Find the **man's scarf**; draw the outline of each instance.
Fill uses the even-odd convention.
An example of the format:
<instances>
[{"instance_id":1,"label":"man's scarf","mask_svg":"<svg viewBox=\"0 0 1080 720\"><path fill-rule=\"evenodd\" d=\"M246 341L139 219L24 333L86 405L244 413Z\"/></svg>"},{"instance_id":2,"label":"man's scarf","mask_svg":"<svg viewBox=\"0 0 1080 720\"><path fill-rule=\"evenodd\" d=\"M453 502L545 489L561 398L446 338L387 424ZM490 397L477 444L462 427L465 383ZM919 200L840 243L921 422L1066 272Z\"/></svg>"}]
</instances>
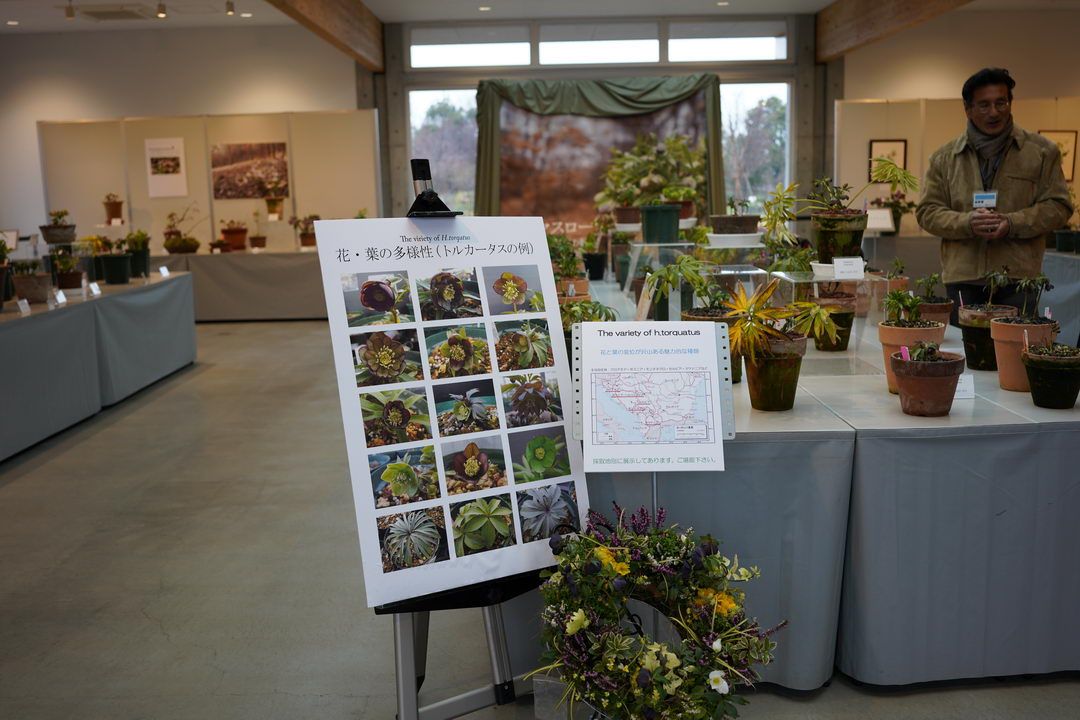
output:
<instances>
[{"instance_id":1,"label":"man's scarf","mask_svg":"<svg viewBox=\"0 0 1080 720\"><path fill-rule=\"evenodd\" d=\"M1001 133L992 136L983 133L969 120L967 131L967 137L968 141L976 151L980 161L980 173L984 189L989 189L1012 140L1013 121L1010 116L1009 122Z\"/></svg>"}]
</instances>

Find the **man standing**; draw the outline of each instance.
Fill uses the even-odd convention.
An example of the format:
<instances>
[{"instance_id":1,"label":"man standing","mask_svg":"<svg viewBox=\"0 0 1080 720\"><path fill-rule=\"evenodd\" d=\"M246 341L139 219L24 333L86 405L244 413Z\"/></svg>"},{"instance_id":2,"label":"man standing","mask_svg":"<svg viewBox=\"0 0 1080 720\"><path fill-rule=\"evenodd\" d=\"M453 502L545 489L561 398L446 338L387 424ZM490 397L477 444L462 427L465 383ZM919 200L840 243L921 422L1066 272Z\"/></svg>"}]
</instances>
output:
<instances>
[{"instance_id":1,"label":"man standing","mask_svg":"<svg viewBox=\"0 0 1080 720\"><path fill-rule=\"evenodd\" d=\"M966 132L933 153L924 182L924 193L915 213L921 228L941 238L943 277L949 297L954 301L953 324L962 293L963 304L975 304L987 301L981 277L985 272L1008 266L1011 278L1032 277L1041 272L1047 234L1064 226L1073 212L1061 166L1061 153L1053 142L1014 125L1011 110L1015 82L1005 69L985 68L967 79L961 91L968 123ZM995 304L1023 305L1024 297L1013 284L994 294Z\"/></svg>"}]
</instances>

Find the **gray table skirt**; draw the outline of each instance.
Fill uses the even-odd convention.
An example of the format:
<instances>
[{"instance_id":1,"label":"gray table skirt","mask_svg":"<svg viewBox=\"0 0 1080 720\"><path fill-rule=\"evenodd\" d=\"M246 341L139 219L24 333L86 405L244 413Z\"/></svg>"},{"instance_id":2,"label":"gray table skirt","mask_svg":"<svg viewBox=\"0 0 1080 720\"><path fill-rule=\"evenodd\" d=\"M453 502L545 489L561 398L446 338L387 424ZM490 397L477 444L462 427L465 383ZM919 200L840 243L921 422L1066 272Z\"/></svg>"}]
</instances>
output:
<instances>
[{"instance_id":1,"label":"gray table skirt","mask_svg":"<svg viewBox=\"0 0 1080 720\"><path fill-rule=\"evenodd\" d=\"M323 319L327 316L317 253L243 253L170 255L152 258L151 266L155 269L163 265L174 271L189 271L194 276L195 318L197 322L314 319Z\"/></svg>"},{"instance_id":2,"label":"gray table skirt","mask_svg":"<svg viewBox=\"0 0 1080 720\"><path fill-rule=\"evenodd\" d=\"M868 684L893 685L956 679L1080 670L1080 619L1075 612L1080 595L1080 448L1080 424L1062 423L943 430L859 431L857 440L838 649L838 665L843 673Z\"/></svg>"},{"instance_id":3,"label":"gray table skirt","mask_svg":"<svg viewBox=\"0 0 1080 720\"><path fill-rule=\"evenodd\" d=\"M0 325L0 409L0 461L9 457L90 416L195 360L195 345L191 275L184 275L142 286L133 285L119 289L106 286L105 296L87 301L71 300L68 306L22 318L10 317Z\"/></svg>"}]
</instances>

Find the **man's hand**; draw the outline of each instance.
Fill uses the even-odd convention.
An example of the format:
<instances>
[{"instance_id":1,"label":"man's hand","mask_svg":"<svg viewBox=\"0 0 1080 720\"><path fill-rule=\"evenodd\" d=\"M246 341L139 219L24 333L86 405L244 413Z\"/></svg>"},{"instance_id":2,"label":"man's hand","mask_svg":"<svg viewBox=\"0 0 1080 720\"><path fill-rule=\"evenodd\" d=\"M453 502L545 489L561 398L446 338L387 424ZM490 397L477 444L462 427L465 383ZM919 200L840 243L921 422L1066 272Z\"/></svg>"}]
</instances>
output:
<instances>
[{"instance_id":1,"label":"man's hand","mask_svg":"<svg viewBox=\"0 0 1080 720\"><path fill-rule=\"evenodd\" d=\"M970 223L971 230L976 237L990 241L997 241L1007 237L1011 229L1010 222L1007 217L996 212L980 208L973 213Z\"/></svg>"}]
</instances>

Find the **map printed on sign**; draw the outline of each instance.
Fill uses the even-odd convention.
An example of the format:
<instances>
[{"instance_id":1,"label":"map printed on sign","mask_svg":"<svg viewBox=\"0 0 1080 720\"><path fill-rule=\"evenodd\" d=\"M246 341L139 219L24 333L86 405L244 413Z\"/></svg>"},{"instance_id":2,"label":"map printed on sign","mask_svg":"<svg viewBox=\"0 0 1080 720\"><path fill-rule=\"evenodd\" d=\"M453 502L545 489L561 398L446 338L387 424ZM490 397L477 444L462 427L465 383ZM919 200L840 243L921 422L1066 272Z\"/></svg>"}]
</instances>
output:
<instances>
[{"instance_id":1,"label":"map printed on sign","mask_svg":"<svg viewBox=\"0 0 1080 720\"><path fill-rule=\"evenodd\" d=\"M691 322L637 323L583 323L582 328L582 350L583 412L585 431L584 457L587 472L722 470L724 466L715 327L712 323Z\"/></svg>"}]
</instances>

